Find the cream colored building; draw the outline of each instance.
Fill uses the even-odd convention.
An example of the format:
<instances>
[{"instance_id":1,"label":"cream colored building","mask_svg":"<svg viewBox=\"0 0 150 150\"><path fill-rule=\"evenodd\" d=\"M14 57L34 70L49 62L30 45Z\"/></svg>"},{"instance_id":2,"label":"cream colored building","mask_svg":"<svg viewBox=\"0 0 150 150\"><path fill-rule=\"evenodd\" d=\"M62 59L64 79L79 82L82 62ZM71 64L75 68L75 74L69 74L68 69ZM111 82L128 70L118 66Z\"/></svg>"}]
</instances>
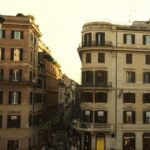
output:
<instances>
[{"instance_id":1,"label":"cream colored building","mask_svg":"<svg viewBox=\"0 0 150 150\"><path fill-rule=\"evenodd\" d=\"M121 150L129 150L130 148L138 150L146 150L150 149L150 22L146 21L136 21L131 25L117 25L105 22L93 22L84 24L82 31L82 44L78 47L78 51L82 64L82 83L80 88L79 86L80 94L80 116L74 129L78 132L79 141L81 150L108 150L112 149Z\"/></svg>"}]
</instances>

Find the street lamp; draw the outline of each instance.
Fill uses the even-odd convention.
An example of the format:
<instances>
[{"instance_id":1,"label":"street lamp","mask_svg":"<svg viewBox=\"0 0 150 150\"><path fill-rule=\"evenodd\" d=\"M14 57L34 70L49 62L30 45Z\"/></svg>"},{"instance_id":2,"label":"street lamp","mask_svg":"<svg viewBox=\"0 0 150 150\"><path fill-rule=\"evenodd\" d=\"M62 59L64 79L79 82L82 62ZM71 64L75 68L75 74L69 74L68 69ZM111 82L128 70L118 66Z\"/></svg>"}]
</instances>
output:
<instances>
[{"instance_id":1,"label":"street lamp","mask_svg":"<svg viewBox=\"0 0 150 150\"><path fill-rule=\"evenodd\" d=\"M0 30L2 26L2 25L5 20L1 15L0 17Z\"/></svg>"}]
</instances>

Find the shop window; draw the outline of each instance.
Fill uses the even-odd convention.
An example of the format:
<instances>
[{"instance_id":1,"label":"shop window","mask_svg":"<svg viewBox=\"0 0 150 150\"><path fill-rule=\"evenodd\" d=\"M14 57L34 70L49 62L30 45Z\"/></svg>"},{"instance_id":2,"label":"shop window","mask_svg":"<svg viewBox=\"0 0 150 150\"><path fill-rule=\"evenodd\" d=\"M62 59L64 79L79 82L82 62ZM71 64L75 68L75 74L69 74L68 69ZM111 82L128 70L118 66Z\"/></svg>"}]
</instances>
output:
<instances>
[{"instance_id":1,"label":"shop window","mask_svg":"<svg viewBox=\"0 0 150 150\"><path fill-rule=\"evenodd\" d=\"M129 149L134 150L135 150L135 134L131 133L125 133L123 136L123 150L131 150Z\"/></svg>"},{"instance_id":2,"label":"shop window","mask_svg":"<svg viewBox=\"0 0 150 150\"><path fill-rule=\"evenodd\" d=\"M150 133L144 133L143 136L143 150L150 150Z\"/></svg>"},{"instance_id":3,"label":"shop window","mask_svg":"<svg viewBox=\"0 0 150 150\"><path fill-rule=\"evenodd\" d=\"M7 145L7 150L19 150L19 141L17 140L8 140Z\"/></svg>"}]
</instances>

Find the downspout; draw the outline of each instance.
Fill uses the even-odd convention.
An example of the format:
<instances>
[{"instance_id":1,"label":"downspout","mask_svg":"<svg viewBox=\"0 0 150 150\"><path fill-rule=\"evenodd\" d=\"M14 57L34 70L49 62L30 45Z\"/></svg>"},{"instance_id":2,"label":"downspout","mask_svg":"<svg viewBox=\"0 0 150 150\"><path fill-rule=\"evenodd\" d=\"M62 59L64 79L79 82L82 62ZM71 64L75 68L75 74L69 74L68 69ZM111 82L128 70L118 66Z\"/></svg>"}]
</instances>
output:
<instances>
[{"instance_id":1,"label":"downspout","mask_svg":"<svg viewBox=\"0 0 150 150\"><path fill-rule=\"evenodd\" d=\"M115 66L115 149L117 150L117 110L118 112L117 105L118 101L117 100L117 65L118 61L117 54L117 50L116 51L116 59L115 63L116 61ZM118 35L117 37L117 30L116 33L116 48L117 48L117 44L118 40L117 42Z\"/></svg>"}]
</instances>

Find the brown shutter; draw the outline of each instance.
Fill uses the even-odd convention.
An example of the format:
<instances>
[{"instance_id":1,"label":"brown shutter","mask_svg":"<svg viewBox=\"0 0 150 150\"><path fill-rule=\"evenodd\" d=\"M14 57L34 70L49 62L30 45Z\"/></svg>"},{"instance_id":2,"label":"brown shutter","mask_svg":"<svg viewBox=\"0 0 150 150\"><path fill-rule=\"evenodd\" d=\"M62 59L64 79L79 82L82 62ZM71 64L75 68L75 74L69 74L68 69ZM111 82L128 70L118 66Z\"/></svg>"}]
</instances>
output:
<instances>
[{"instance_id":1,"label":"brown shutter","mask_svg":"<svg viewBox=\"0 0 150 150\"><path fill-rule=\"evenodd\" d=\"M2 115L0 115L0 128L2 128Z\"/></svg>"},{"instance_id":2,"label":"brown shutter","mask_svg":"<svg viewBox=\"0 0 150 150\"><path fill-rule=\"evenodd\" d=\"M5 38L5 30L1 31L4 32L2 34L2 38Z\"/></svg>"},{"instance_id":3,"label":"brown shutter","mask_svg":"<svg viewBox=\"0 0 150 150\"><path fill-rule=\"evenodd\" d=\"M11 82L13 78L13 71L14 70L10 69L10 78L9 76L10 80Z\"/></svg>"},{"instance_id":4,"label":"brown shutter","mask_svg":"<svg viewBox=\"0 0 150 150\"><path fill-rule=\"evenodd\" d=\"M126 34L124 34L123 41L124 39L124 44L126 44Z\"/></svg>"},{"instance_id":5,"label":"brown shutter","mask_svg":"<svg viewBox=\"0 0 150 150\"><path fill-rule=\"evenodd\" d=\"M11 104L12 98L12 93L13 92L9 91L9 104Z\"/></svg>"},{"instance_id":6,"label":"brown shutter","mask_svg":"<svg viewBox=\"0 0 150 150\"><path fill-rule=\"evenodd\" d=\"M11 60L14 60L14 48L11 48Z\"/></svg>"},{"instance_id":7,"label":"brown shutter","mask_svg":"<svg viewBox=\"0 0 150 150\"><path fill-rule=\"evenodd\" d=\"M144 110L143 115L143 123L146 123L146 112Z\"/></svg>"},{"instance_id":8,"label":"brown shutter","mask_svg":"<svg viewBox=\"0 0 150 150\"><path fill-rule=\"evenodd\" d=\"M25 38L24 37L24 33L25 32L21 31L21 39Z\"/></svg>"},{"instance_id":9,"label":"brown shutter","mask_svg":"<svg viewBox=\"0 0 150 150\"><path fill-rule=\"evenodd\" d=\"M107 111L104 111L104 123L107 123Z\"/></svg>"},{"instance_id":10,"label":"brown shutter","mask_svg":"<svg viewBox=\"0 0 150 150\"><path fill-rule=\"evenodd\" d=\"M14 31L12 31L11 33L11 37L13 40L14 36Z\"/></svg>"},{"instance_id":11,"label":"brown shutter","mask_svg":"<svg viewBox=\"0 0 150 150\"><path fill-rule=\"evenodd\" d=\"M6 49L2 48L1 51L1 59L4 60L4 50Z\"/></svg>"},{"instance_id":12,"label":"brown shutter","mask_svg":"<svg viewBox=\"0 0 150 150\"><path fill-rule=\"evenodd\" d=\"M2 69L0 69L0 80L3 81L4 74L4 70Z\"/></svg>"},{"instance_id":13,"label":"brown shutter","mask_svg":"<svg viewBox=\"0 0 150 150\"><path fill-rule=\"evenodd\" d=\"M136 119L136 115L135 111L132 111L132 123L135 123Z\"/></svg>"},{"instance_id":14,"label":"brown shutter","mask_svg":"<svg viewBox=\"0 0 150 150\"><path fill-rule=\"evenodd\" d=\"M20 52L20 59L22 62L23 58L23 49L21 47Z\"/></svg>"},{"instance_id":15,"label":"brown shutter","mask_svg":"<svg viewBox=\"0 0 150 150\"><path fill-rule=\"evenodd\" d=\"M123 122L126 123L126 111L123 111Z\"/></svg>"},{"instance_id":16,"label":"brown shutter","mask_svg":"<svg viewBox=\"0 0 150 150\"><path fill-rule=\"evenodd\" d=\"M146 37L147 36L143 35L143 45L146 45Z\"/></svg>"},{"instance_id":17,"label":"brown shutter","mask_svg":"<svg viewBox=\"0 0 150 150\"><path fill-rule=\"evenodd\" d=\"M18 104L21 104L21 92L18 92Z\"/></svg>"},{"instance_id":18,"label":"brown shutter","mask_svg":"<svg viewBox=\"0 0 150 150\"><path fill-rule=\"evenodd\" d=\"M0 91L0 104L4 103L3 102L3 93L4 92Z\"/></svg>"},{"instance_id":19,"label":"brown shutter","mask_svg":"<svg viewBox=\"0 0 150 150\"><path fill-rule=\"evenodd\" d=\"M135 44L135 35L132 35L132 44Z\"/></svg>"}]
</instances>

